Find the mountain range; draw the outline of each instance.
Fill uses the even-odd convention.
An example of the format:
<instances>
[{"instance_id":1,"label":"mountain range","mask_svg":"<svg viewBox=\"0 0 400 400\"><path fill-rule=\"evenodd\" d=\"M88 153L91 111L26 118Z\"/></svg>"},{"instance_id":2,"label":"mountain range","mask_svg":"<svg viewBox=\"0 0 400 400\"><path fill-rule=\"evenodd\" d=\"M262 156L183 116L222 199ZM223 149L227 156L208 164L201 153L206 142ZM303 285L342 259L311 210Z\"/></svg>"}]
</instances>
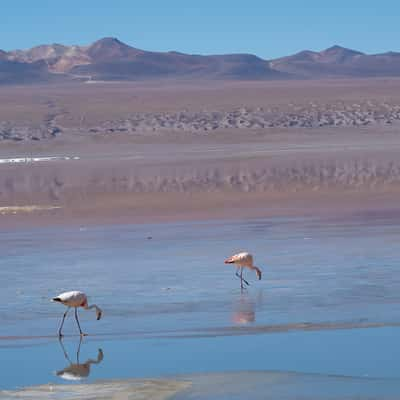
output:
<instances>
[{"instance_id":1,"label":"mountain range","mask_svg":"<svg viewBox=\"0 0 400 400\"><path fill-rule=\"evenodd\" d=\"M289 79L309 79L359 77L393 77L400 76L400 53L392 52L370 55L357 51L338 46L334 46L319 52L305 50L293 55L271 60L266 60L251 54L197 55L174 52L153 52L134 48L114 38L103 38L88 46L67 46L59 44L42 45L26 50L4 51L0 49L0 84L47 83L79 80L86 81L125 81L157 79L187 79L266 80Z\"/></svg>"}]
</instances>

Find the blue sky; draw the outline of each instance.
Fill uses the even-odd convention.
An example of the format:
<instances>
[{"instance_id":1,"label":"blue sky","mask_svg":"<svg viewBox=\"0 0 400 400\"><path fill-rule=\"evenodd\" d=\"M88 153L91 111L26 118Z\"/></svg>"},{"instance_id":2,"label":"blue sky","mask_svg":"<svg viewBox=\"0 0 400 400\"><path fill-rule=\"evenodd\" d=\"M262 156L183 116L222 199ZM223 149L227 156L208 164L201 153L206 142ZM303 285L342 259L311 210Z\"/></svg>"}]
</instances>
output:
<instances>
[{"instance_id":1,"label":"blue sky","mask_svg":"<svg viewBox=\"0 0 400 400\"><path fill-rule=\"evenodd\" d=\"M146 1L126 0L67 0L61 1L33 0L2 1L0 31L0 49L9 50L17 48L26 48L45 43L87 44L106 36L113 36L133 46L147 50L176 51L201 54L243 52L256 54L267 59L293 53L303 49L319 50L336 44L370 53L382 52L387 50L400 51L400 0L333 0L329 1L319 0L274 0L230 0L150 0Z\"/></svg>"}]
</instances>

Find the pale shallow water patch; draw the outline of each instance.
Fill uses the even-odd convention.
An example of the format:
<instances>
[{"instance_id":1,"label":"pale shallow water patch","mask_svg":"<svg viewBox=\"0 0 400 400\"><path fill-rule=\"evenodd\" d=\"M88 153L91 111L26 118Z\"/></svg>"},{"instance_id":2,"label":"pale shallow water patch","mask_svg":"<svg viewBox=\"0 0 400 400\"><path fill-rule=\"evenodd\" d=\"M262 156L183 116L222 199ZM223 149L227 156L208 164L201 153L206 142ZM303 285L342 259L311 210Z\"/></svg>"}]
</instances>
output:
<instances>
[{"instance_id":1,"label":"pale shallow water patch","mask_svg":"<svg viewBox=\"0 0 400 400\"><path fill-rule=\"evenodd\" d=\"M0 392L0 399L4 400L19 399L23 400L34 399L44 399L83 400L104 400L108 399L119 400L143 400L147 399L158 400L162 400L170 398L179 391L186 389L190 386L190 382L170 380L154 379L149 380L121 380L100 382L92 384L68 385L44 385L13 391L6 391Z\"/></svg>"},{"instance_id":2,"label":"pale shallow water patch","mask_svg":"<svg viewBox=\"0 0 400 400\"><path fill-rule=\"evenodd\" d=\"M45 385L27 388L21 390L0 392L0 400L11 400L15 399L28 400L44 399L55 400L93 400L140 400L144 399L161 400L167 399L176 400L233 400L237 399L260 400L324 399L331 400L347 400L354 399L363 400L384 399L388 400L397 399L400 392L400 381L395 379L362 378L333 375L307 374L289 372L261 371L239 371L239 372L186 375L170 379L151 379L141 380L135 379L108 381L102 381L90 384L70 385Z\"/></svg>"},{"instance_id":3,"label":"pale shallow water patch","mask_svg":"<svg viewBox=\"0 0 400 400\"><path fill-rule=\"evenodd\" d=\"M18 164L22 163L23 164L39 162L60 161L80 160L80 157L76 156L38 156L36 157L24 157L4 158L0 159L0 164Z\"/></svg>"},{"instance_id":4,"label":"pale shallow water patch","mask_svg":"<svg viewBox=\"0 0 400 400\"><path fill-rule=\"evenodd\" d=\"M30 205L27 205L23 206L6 206L0 207L0 215L12 214L23 213L31 213L39 211L46 211L58 209L63 208L60 206L48 206Z\"/></svg>"}]
</instances>

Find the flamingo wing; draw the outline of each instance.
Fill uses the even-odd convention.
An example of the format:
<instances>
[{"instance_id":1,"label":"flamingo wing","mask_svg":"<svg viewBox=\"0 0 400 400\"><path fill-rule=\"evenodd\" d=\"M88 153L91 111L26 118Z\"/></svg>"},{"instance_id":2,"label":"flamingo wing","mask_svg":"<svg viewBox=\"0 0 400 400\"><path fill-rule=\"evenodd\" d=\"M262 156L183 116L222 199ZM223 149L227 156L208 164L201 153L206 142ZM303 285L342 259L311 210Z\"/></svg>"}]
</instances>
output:
<instances>
[{"instance_id":1,"label":"flamingo wing","mask_svg":"<svg viewBox=\"0 0 400 400\"><path fill-rule=\"evenodd\" d=\"M74 307L78 307L84 304L87 300L86 296L83 292L77 291L68 291L70 292L65 292L60 294L52 299L53 301L60 302L68 306Z\"/></svg>"}]
</instances>

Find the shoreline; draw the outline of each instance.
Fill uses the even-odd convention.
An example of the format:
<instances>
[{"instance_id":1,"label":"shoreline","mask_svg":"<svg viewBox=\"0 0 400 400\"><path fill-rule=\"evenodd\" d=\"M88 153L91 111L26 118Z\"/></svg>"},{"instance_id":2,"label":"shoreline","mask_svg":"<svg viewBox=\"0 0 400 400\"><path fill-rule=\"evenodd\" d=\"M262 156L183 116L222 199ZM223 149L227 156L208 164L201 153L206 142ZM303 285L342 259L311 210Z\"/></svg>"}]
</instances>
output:
<instances>
[{"instance_id":1,"label":"shoreline","mask_svg":"<svg viewBox=\"0 0 400 400\"><path fill-rule=\"evenodd\" d=\"M155 224L206 221L218 221L265 218L309 218L314 217L323 219L380 216L400 217L399 190L395 189L387 192L355 191L338 191L330 190L313 192L277 193L203 193L188 194L174 193L150 193L115 195L101 195L88 199L84 202L75 201L65 206L51 204L47 205L11 206L9 212L0 212L0 230L67 226L76 227L110 225Z\"/></svg>"}]
</instances>

